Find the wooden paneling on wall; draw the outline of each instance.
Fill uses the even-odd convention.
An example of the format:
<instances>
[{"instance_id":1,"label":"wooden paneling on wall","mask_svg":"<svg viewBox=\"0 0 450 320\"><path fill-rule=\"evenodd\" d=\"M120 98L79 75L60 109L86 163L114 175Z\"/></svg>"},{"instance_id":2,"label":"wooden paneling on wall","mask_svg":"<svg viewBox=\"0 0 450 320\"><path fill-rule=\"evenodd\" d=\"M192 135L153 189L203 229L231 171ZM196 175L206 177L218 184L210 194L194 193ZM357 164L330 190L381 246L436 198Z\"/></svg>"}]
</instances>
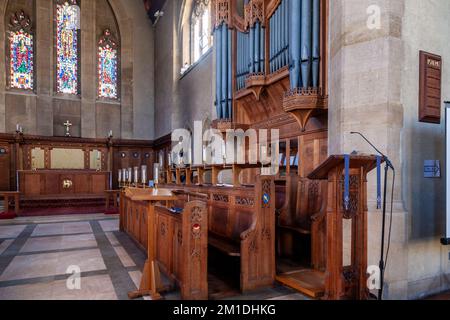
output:
<instances>
[{"instance_id":1,"label":"wooden paneling on wall","mask_svg":"<svg viewBox=\"0 0 450 320\"><path fill-rule=\"evenodd\" d=\"M145 140L118 140L53 137L31 136L19 134L0 134L0 191L15 191L17 188L17 177L16 172L20 170L33 170L32 150L38 148L44 150L44 168L40 168L48 170L52 169L51 164L51 150L59 148L66 149L74 149L83 150L85 154L85 165L83 170L92 170L91 165L90 158L92 151L99 150L101 153L101 167L97 170L104 171L112 171L113 175L113 188L117 187L117 173L119 169L137 166L147 165L149 178L152 179L153 175L153 164L155 160L155 155L153 147L154 142Z\"/></svg>"}]
</instances>

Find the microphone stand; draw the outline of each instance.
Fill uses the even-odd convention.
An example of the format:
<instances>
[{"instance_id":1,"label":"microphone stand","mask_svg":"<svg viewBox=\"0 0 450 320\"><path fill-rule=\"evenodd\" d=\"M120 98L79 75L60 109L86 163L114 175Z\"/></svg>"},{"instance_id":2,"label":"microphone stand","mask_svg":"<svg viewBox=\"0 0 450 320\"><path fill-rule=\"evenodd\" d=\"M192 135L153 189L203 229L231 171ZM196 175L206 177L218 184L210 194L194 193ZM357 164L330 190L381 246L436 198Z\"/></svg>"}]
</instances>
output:
<instances>
[{"instance_id":1,"label":"microphone stand","mask_svg":"<svg viewBox=\"0 0 450 320\"><path fill-rule=\"evenodd\" d=\"M385 163L384 176L384 193L383 204L382 227L381 250L381 255L379 264L380 272L380 288L378 294L378 300L382 300L384 285L384 281L385 263L384 254L385 248L386 214L387 200L386 202L387 194L387 184L388 172L390 168L395 173L395 169L388 157L384 154L367 139L362 133L358 132L351 132L352 135L358 135L362 137L382 158Z\"/></svg>"}]
</instances>

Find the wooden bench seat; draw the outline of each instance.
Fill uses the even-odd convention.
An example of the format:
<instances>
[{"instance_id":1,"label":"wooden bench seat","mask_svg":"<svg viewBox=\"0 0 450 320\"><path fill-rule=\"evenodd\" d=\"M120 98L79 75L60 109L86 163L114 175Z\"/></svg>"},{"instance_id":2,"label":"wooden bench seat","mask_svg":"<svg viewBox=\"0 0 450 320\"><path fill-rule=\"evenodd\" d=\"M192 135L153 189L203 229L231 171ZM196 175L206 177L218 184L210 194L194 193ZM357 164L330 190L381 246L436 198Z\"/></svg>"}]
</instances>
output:
<instances>
[{"instance_id":1,"label":"wooden bench seat","mask_svg":"<svg viewBox=\"0 0 450 320\"><path fill-rule=\"evenodd\" d=\"M241 255L240 248L240 244L230 240L229 238L219 236L212 233L209 233L208 244L212 247L231 257L240 257Z\"/></svg>"}]
</instances>

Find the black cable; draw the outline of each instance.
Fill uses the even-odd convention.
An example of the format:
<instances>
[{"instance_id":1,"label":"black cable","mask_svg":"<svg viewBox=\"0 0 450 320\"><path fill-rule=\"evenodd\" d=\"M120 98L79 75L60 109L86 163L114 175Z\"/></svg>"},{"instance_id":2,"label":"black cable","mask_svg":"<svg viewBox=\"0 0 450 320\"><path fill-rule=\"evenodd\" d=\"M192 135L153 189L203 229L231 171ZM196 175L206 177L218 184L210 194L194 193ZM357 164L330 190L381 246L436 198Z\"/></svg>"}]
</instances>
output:
<instances>
[{"instance_id":1,"label":"black cable","mask_svg":"<svg viewBox=\"0 0 450 320\"><path fill-rule=\"evenodd\" d=\"M394 169L393 172L393 177L391 195L391 200L390 219L390 223L388 237L388 241L386 253L385 264L384 270L388 269L387 268L389 255L391 243L392 228L393 222L393 214L394 194L394 189L395 185L396 173ZM385 273L383 273L383 279L380 280L384 283L384 277Z\"/></svg>"}]
</instances>

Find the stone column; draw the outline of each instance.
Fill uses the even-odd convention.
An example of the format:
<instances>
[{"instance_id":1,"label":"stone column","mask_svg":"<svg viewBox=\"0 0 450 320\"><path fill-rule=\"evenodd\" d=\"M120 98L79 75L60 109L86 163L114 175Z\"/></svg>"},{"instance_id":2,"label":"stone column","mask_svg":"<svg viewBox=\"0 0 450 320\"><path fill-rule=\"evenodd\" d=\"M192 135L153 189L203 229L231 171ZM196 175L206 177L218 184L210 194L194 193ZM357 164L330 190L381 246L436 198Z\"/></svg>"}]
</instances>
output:
<instances>
[{"instance_id":1,"label":"stone column","mask_svg":"<svg viewBox=\"0 0 450 320\"><path fill-rule=\"evenodd\" d=\"M5 100L6 78L5 59L0 59L0 132L6 132L6 119ZM0 21L0 43L3 44L5 43L5 25L4 23L5 19ZM6 0L0 0L0 17L4 17L6 12L7 2ZM0 45L0 56L5 57L5 51L6 45Z\"/></svg>"},{"instance_id":2,"label":"stone column","mask_svg":"<svg viewBox=\"0 0 450 320\"><path fill-rule=\"evenodd\" d=\"M37 72L35 73L37 77L36 81L37 105L40 110L36 113L37 129L37 135L53 136L53 101L52 97L53 93L54 76L53 39L54 41L53 18L54 9L52 1L42 0L36 0L36 24L35 41L36 53L35 57L36 61L35 67Z\"/></svg>"},{"instance_id":3,"label":"stone column","mask_svg":"<svg viewBox=\"0 0 450 320\"><path fill-rule=\"evenodd\" d=\"M385 298L407 298L408 258L406 227L406 213L403 207L401 195L401 144L400 136L403 125L403 107L401 103L401 76L403 45L401 34L401 26L403 14L403 1L391 0L343 0L330 2L330 64L329 77L330 81L329 120L329 154L350 153L355 150L359 152L372 154L376 152L357 136L350 135L350 131L360 131L391 158L397 169L397 175L394 200L395 204L391 250L386 275ZM374 172L369 179L369 265L378 265L380 257L381 227L381 211L376 210L376 177ZM379 9L381 18L379 27L370 28L371 17ZM368 13L370 5L375 5L375 11Z\"/></svg>"}]
</instances>

